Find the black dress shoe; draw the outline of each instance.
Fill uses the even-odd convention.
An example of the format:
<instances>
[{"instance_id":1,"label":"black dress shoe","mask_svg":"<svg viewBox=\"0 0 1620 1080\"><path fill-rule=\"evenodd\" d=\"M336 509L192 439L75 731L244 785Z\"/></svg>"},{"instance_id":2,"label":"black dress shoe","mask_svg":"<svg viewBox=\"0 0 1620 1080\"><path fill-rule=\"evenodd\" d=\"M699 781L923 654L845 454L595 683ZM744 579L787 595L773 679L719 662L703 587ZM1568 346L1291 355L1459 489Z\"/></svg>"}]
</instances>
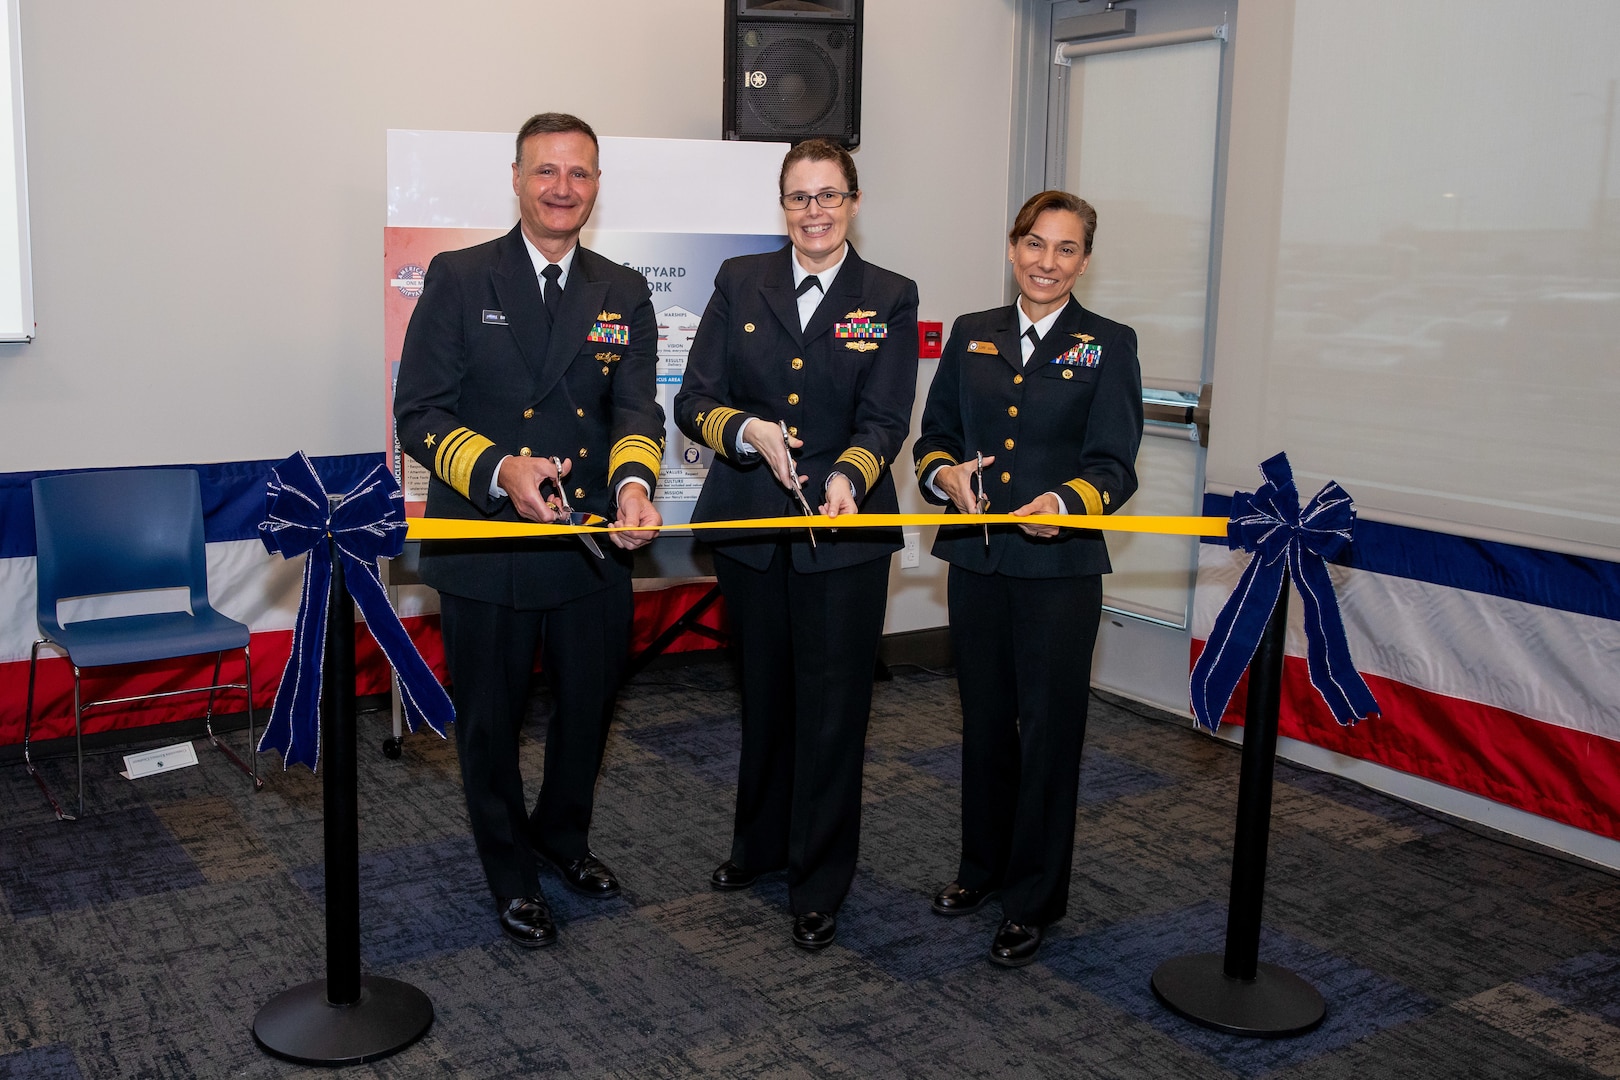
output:
<instances>
[{"instance_id":1,"label":"black dress shoe","mask_svg":"<svg viewBox=\"0 0 1620 1080\"><path fill-rule=\"evenodd\" d=\"M1043 931L1041 927L1018 923L1008 919L1003 921L992 942L989 958L992 963L1004 967L1021 967L1032 963L1036 958L1042 941Z\"/></svg>"},{"instance_id":2,"label":"black dress shoe","mask_svg":"<svg viewBox=\"0 0 1620 1080\"><path fill-rule=\"evenodd\" d=\"M932 908L935 913L947 916L963 915L978 911L986 902L997 894L997 890L993 888L974 889L965 887L954 881L939 889L932 901Z\"/></svg>"},{"instance_id":3,"label":"black dress shoe","mask_svg":"<svg viewBox=\"0 0 1620 1080\"><path fill-rule=\"evenodd\" d=\"M588 852L585 857L574 860L562 860L549 855L542 855L556 868L566 885L575 892L588 897L600 899L610 898L620 894L620 885L614 873L593 853Z\"/></svg>"},{"instance_id":4,"label":"black dress shoe","mask_svg":"<svg viewBox=\"0 0 1620 1080\"><path fill-rule=\"evenodd\" d=\"M557 934L548 905L543 896L497 899L500 926L506 935L524 947L535 948L550 945L556 941Z\"/></svg>"},{"instance_id":5,"label":"black dress shoe","mask_svg":"<svg viewBox=\"0 0 1620 1080\"><path fill-rule=\"evenodd\" d=\"M723 891L740 890L750 888L766 875L776 871L749 871L729 859L721 864L712 872L710 880L713 888Z\"/></svg>"},{"instance_id":6,"label":"black dress shoe","mask_svg":"<svg viewBox=\"0 0 1620 1080\"><path fill-rule=\"evenodd\" d=\"M820 950L831 944L836 936L836 915L812 912L794 916L792 927L792 939L797 946L807 950Z\"/></svg>"}]
</instances>

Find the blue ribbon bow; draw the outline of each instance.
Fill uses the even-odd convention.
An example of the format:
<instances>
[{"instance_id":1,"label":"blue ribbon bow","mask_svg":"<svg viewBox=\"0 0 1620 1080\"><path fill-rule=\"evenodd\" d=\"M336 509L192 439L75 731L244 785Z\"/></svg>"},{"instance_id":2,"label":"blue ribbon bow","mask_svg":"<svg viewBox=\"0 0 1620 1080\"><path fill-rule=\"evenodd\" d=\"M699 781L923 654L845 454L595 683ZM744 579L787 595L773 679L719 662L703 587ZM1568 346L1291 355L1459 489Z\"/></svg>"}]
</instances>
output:
<instances>
[{"instance_id":1,"label":"blue ribbon bow","mask_svg":"<svg viewBox=\"0 0 1620 1080\"><path fill-rule=\"evenodd\" d=\"M296 762L316 770L320 751L320 705L332 565L328 534L334 537L343 563L346 585L373 635L399 677L404 715L412 732L423 722L442 737L455 716L451 701L415 647L390 603L378 573L377 558L398 556L403 549L407 527L399 487L385 466L378 465L330 510L327 493L307 456L299 451L273 468L267 486L266 516L259 526L260 538L268 550L289 559L307 553L291 656L282 676L271 715L257 749L279 749L286 768Z\"/></svg>"},{"instance_id":2,"label":"blue ribbon bow","mask_svg":"<svg viewBox=\"0 0 1620 1080\"><path fill-rule=\"evenodd\" d=\"M1337 482L1328 482L1302 511L1287 454L1278 453L1260 466L1266 481L1255 493L1235 493L1228 526L1228 546L1255 553L1234 591L1220 611L1204 650L1192 670L1191 695L1196 724L1214 733L1239 680L1252 657L1281 592L1285 570L1292 578L1303 603L1309 677L1339 724L1347 726L1379 713L1378 704L1352 662L1337 599L1325 565L1350 543L1356 513L1350 497Z\"/></svg>"}]
</instances>

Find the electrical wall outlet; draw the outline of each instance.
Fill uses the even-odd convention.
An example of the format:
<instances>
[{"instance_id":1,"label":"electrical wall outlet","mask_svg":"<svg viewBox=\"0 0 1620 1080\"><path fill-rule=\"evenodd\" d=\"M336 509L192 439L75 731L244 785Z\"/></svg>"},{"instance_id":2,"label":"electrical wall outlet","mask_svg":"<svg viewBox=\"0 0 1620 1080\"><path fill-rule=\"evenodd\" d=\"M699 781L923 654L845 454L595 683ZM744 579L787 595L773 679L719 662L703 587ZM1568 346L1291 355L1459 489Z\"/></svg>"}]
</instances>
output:
<instances>
[{"instance_id":1,"label":"electrical wall outlet","mask_svg":"<svg viewBox=\"0 0 1620 1080\"><path fill-rule=\"evenodd\" d=\"M903 569L920 567L920 532L910 529L902 529L904 546L901 552L900 566Z\"/></svg>"}]
</instances>

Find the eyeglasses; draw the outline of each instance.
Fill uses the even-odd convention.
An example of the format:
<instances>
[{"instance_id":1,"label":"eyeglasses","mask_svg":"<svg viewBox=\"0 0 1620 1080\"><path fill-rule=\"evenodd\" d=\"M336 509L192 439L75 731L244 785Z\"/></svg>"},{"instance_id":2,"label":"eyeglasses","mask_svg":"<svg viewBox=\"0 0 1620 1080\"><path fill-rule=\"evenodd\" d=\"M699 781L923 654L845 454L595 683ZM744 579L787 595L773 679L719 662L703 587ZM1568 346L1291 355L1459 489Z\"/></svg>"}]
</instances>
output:
<instances>
[{"instance_id":1,"label":"eyeglasses","mask_svg":"<svg viewBox=\"0 0 1620 1080\"><path fill-rule=\"evenodd\" d=\"M779 201L784 209L794 211L807 209L812 199L822 208L831 209L842 205L846 199L856 197L859 192L823 191L812 195L803 193L796 193L780 196Z\"/></svg>"}]
</instances>

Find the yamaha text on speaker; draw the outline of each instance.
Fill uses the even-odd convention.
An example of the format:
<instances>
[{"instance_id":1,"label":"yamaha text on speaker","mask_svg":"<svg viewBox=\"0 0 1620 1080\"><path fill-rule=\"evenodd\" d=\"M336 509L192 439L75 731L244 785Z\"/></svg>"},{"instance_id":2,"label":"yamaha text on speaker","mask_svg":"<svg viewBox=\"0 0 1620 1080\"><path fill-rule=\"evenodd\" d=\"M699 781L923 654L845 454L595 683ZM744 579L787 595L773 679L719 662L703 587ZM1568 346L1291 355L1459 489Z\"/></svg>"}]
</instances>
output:
<instances>
[{"instance_id":1,"label":"yamaha text on speaker","mask_svg":"<svg viewBox=\"0 0 1620 1080\"><path fill-rule=\"evenodd\" d=\"M723 137L732 140L795 142L814 137L826 138L852 148L859 144L860 108L862 0L722 0L726 4L723 121Z\"/></svg>"}]
</instances>

